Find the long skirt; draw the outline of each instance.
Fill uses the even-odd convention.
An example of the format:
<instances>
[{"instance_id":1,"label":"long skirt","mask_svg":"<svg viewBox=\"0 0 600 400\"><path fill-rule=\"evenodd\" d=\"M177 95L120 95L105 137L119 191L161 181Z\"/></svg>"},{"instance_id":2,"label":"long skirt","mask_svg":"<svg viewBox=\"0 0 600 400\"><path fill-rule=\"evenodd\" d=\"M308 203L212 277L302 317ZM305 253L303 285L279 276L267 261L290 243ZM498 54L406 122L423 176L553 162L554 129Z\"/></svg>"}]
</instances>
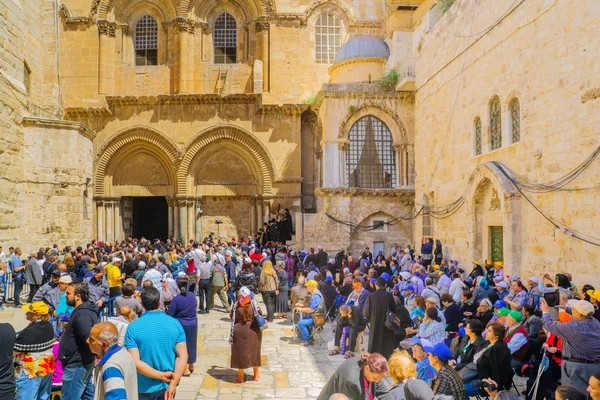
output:
<instances>
[{"instance_id":1,"label":"long skirt","mask_svg":"<svg viewBox=\"0 0 600 400\"><path fill-rule=\"evenodd\" d=\"M278 295L276 297L276 303L275 312L278 313L284 313L288 312L289 308L288 307L288 290L280 290Z\"/></svg>"},{"instance_id":2,"label":"long skirt","mask_svg":"<svg viewBox=\"0 0 600 400\"><path fill-rule=\"evenodd\" d=\"M254 320L253 322L243 323L237 323L234 325L233 344L231 347L231 367L237 369L244 369L257 366L261 366L261 351L262 333Z\"/></svg>"},{"instance_id":3,"label":"long skirt","mask_svg":"<svg viewBox=\"0 0 600 400\"><path fill-rule=\"evenodd\" d=\"M182 324L183 329L186 337L186 344L188 355L188 364L195 364L197 357L197 341L198 323L194 324Z\"/></svg>"}]
</instances>

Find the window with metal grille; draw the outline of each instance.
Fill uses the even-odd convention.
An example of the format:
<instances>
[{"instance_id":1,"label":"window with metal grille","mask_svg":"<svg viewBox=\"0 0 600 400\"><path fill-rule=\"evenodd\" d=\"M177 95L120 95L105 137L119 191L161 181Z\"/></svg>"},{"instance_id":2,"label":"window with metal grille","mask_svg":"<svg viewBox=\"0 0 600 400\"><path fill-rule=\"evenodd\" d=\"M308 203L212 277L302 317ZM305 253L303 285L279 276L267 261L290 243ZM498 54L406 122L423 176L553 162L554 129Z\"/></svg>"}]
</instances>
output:
<instances>
[{"instance_id":1,"label":"window with metal grille","mask_svg":"<svg viewBox=\"0 0 600 400\"><path fill-rule=\"evenodd\" d=\"M514 98L509 105L509 110L511 118L511 133L512 143L516 143L520 141L521 137L520 120L520 104L518 99Z\"/></svg>"},{"instance_id":2,"label":"window with metal grille","mask_svg":"<svg viewBox=\"0 0 600 400\"><path fill-rule=\"evenodd\" d=\"M135 64L139 66L153 65L157 65L158 30L158 25L154 17L145 14L136 24L135 31L134 45L135 49Z\"/></svg>"},{"instance_id":3,"label":"window with metal grille","mask_svg":"<svg viewBox=\"0 0 600 400\"><path fill-rule=\"evenodd\" d=\"M422 213L422 236L425 237L432 237L432 229L431 222L430 207L428 206L423 206Z\"/></svg>"},{"instance_id":4,"label":"window with metal grille","mask_svg":"<svg viewBox=\"0 0 600 400\"><path fill-rule=\"evenodd\" d=\"M374 220L373 219L372 224L373 231L380 231L378 232L386 231L386 221L384 220Z\"/></svg>"},{"instance_id":5,"label":"window with metal grille","mask_svg":"<svg viewBox=\"0 0 600 400\"><path fill-rule=\"evenodd\" d=\"M214 51L215 55L214 62L218 64L229 64L237 62L237 28L235 19L230 13L222 13L215 21L213 38L214 40Z\"/></svg>"},{"instance_id":6,"label":"window with metal grille","mask_svg":"<svg viewBox=\"0 0 600 400\"><path fill-rule=\"evenodd\" d=\"M396 186L395 154L392 146L393 142L390 130L381 120L372 116L367 116L358 120L352 127L349 133L349 144L347 156L347 169L349 186L359 188L392 188Z\"/></svg>"},{"instance_id":7,"label":"window with metal grille","mask_svg":"<svg viewBox=\"0 0 600 400\"><path fill-rule=\"evenodd\" d=\"M335 57L341 44L341 25L338 19L333 15L329 13L323 13L318 16L315 28L315 55L317 63L329 64L333 64L335 60Z\"/></svg>"},{"instance_id":8,"label":"window with metal grille","mask_svg":"<svg viewBox=\"0 0 600 400\"><path fill-rule=\"evenodd\" d=\"M478 155L482 154L482 129L481 118L477 117L474 124L475 136L475 154Z\"/></svg>"},{"instance_id":9,"label":"window with metal grille","mask_svg":"<svg viewBox=\"0 0 600 400\"><path fill-rule=\"evenodd\" d=\"M502 147L502 140L501 117L501 111L500 100L498 96L495 96L490 103L490 128L491 150L498 149Z\"/></svg>"}]
</instances>

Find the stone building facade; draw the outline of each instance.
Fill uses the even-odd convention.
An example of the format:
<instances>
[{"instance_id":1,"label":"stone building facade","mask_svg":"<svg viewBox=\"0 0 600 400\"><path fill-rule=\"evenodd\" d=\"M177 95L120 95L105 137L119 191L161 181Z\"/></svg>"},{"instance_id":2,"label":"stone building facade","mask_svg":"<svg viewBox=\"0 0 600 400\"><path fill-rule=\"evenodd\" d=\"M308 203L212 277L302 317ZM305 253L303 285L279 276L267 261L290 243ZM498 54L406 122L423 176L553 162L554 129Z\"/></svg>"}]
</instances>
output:
<instances>
[{"instance_id":1,"label":"stone building facade","mask_svg":"<svg viewBox=\"0 0 600 400\"><path fill-rule=\"evenodd\" d=\"M457 0L445 13L437 0L242 0L238 1L206 0L0 0L0 178L0 245L20 245L29 251L41 244L85 242L94 239L112 241L131 235L199 239L213 232L224 237L249 236L286 207L295 215L295 247L322 245L328 250L358 252L365 246L388 252L394 244L419 243L424 236L442 240L445 256L467 263L474 259L502 259L511 275L570 270L579 280L594 281L593 264L599 261L599 247L576 239L578 235L590 239L600 222L597 210L599 169L597 160L564 189L521 193L513 183L551 183L575 169L598 147L600 67L597 1L575 6L566 0L520 0L513 2ZM552 225L529 201L556 221Z\"/></svg>"}]
</instances>

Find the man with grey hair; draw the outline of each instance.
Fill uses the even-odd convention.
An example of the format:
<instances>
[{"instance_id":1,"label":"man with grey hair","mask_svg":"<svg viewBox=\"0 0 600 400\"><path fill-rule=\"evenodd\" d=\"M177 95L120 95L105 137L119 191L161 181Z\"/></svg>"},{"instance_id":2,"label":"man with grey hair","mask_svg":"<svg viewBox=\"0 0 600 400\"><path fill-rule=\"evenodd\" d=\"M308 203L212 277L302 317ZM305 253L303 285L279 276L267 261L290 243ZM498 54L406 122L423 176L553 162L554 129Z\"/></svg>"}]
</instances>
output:
<instances>
[{"instance_id":1,"label":"man with grey hair","mask_svg":"<svg viewBox=\"0 0 600 400\"><path fill-rule=\"evenodd\" d=\"M117 328L118 334L118 344L123 347L124 341L127 328L132 320L135 314L132 309L128 306L123 305L119 308L118 312L118 316L107 319L111 323Z\"/></svg>"},{"instance_id":2,"label":"man with grey hair","mask_svg":"<svg viewBox=\"0 0 600 400\"><path fill-rule=\"evenodd\" d=\"M87 342L91 350L100 360L95 368L94 375L95 379L94 386L94 400L107 399L138 399L137 375L135 363L130 353L118 344L118 331L114 324L107 322L102 322L92 327Z\"/></svg>"},{"instance_id":3,"label":"man with grey hair","mask_svg":"<svg viewBox=\"0 0 600 400\"><path fill-rule=\"evenodd\" d=\"M198 305L199 305L198 314L209 314L209 308L211 295L210 290L213 264L211 260L212 258L212 249L209 249L210 253L206 255L201 253L198 257L199 264L196 264L196 281L199 298Z\"/></svg>"}]
</instances>

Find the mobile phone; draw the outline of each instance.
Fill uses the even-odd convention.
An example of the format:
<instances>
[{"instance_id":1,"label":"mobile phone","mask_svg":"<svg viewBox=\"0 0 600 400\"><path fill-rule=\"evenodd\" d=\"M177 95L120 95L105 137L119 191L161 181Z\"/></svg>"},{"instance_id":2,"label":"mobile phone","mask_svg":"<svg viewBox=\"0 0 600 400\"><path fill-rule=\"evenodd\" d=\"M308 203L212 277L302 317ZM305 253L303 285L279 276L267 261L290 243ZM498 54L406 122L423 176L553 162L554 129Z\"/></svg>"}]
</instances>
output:
<instances>
[{"instance_id":1,"label":"mobile phone","mask_svg":"<svg viewBox=\"0 0 600 400\"><path fill-rule=\"evenodd\" d=\"M548 305L548 306L552 307L556 307L559 303L560 300L558 290L554 292L544 293L543 295L544 299Z\"/></svg>"}]
</instances>

